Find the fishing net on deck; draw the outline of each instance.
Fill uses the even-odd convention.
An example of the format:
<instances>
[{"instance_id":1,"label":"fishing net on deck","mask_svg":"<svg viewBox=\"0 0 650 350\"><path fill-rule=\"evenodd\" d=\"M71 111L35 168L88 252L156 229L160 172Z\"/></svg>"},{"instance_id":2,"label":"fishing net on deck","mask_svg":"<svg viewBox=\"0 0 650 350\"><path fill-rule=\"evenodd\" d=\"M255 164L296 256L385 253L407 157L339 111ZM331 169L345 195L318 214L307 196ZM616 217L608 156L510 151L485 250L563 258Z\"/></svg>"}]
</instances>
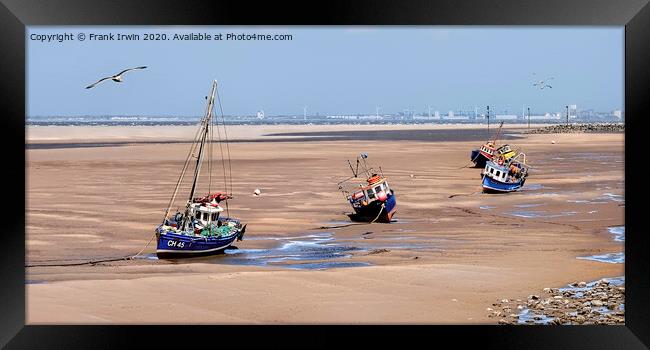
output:
<instances>
[{"instance_id":1,"label":"fishing net on deck","mask_svg":"<svg viewBox=\"0 0 650 350\"><path fill-rule=\"evenodd\" d=\"M215 237L224 236L228 235L231 231L231 227L227 225L225 225L218 227L214 226L207 228L203 229L200 234L203 237Z\"/></svg>"}]
</instances>

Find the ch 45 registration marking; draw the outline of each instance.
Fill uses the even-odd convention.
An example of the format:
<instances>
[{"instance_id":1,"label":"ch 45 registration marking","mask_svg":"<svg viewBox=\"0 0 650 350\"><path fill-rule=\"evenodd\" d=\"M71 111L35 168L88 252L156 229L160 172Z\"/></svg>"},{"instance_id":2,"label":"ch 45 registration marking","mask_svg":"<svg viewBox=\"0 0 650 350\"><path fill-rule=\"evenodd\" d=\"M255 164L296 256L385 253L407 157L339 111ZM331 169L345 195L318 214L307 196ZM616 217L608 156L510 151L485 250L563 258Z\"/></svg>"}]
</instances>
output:
<instances>
[{"instance_id":1,"label":"ch 45 registration marking","mask_svg":"<svg viewBox=\"0 0 650 350\"><path fill-rule=\"evenodd\" d=\"M169 240L167 244L169 248L170 247L184 248L184 242L172 240Z\"/></svg>"}]
</instances>

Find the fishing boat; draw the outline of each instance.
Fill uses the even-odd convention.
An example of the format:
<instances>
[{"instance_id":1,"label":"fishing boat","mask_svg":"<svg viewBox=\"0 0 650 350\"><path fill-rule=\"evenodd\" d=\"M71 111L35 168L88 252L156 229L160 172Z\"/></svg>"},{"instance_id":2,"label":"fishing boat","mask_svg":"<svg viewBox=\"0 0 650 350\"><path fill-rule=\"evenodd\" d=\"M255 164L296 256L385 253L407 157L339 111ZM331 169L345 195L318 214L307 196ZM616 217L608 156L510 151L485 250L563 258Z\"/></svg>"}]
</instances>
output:
<instances>
[{"instance_id":1,"label":"fishing boat","mask_svg":"<svg viewBox=\"0 0 650 350\"><path fill-rule=\"evenodd\" d=\"M502 156L487 162L484 170L482 174L482 184L483 192L488 193L506 193L520 190L523 187L527 177L529 168L526 163L525 154L521 152L507 160Z\"/></svg>"},{"instance_id":2,"label":"fishing boat","mask_svg":"<svg viewBox=\"0 0 650 350\"><path fill-rule=\"evenodd\" d=\"M156 228L157 248L157 256L162 259L171 258L171 259L219 254L237 240L242 241L246 228L238 219L229 217L228 201L233 198L232 193L232 176L226 176L226 163L231 171L225 122L221 124L213 118L217 88L217 82L213 80L205 114L201 120L198 131L189 152L161 224ZM218 132L224 178L224 192L212 192L212 162L214 128ZM188 199L182 212L177 210L175 214L170 215L172 207L186 174L193 164L193 176L190 187ZM207 175L203 174L207 180L204 185L205 195L196 197L198 189L198 182L203 164L206 159L207 152ZM224 134L227 150L227 160L224 155L221 134ZM227 216L222 216L224 209L221 204L225 204ZM228 193L228 180L230 180L230 190Z\"/></svg>"},{"instance_id":3,"label":"fishing boat","mask_svg":"<svg viewBox=\"0 0 650 350\"><path fill-rule=\"evenodd\" d=\"M366 161L368 157L367 153L363 153L356 159L356 169L348 160L353 176L338 183L339 188L355 212L347 215L352 221L389 223L397 210L397 206L395 194L389 185L380 168L378 172L368 165ZM362 179L362 183L357 182Z\"/></svg>"}]
</instances>

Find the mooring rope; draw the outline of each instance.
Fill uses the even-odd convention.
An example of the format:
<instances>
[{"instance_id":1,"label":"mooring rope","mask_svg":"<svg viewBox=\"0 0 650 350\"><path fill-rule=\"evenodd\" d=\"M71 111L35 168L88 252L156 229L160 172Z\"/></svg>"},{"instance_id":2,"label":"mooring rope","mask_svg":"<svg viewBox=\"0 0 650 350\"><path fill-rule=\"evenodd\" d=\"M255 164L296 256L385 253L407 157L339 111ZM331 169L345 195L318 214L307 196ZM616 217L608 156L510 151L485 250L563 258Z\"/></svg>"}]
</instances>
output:
<instances>
[{"instance_id":1,"label":"mooring rope","mask_svg":"<svg viewBox=\"0 0 650 350\"><path fill-rule=\"evenodd\" d=\"M371 224L375 222L380 216L384 210L385 208L385 203L384 204L383 202L380 210L376 218L370 222Z\"/></svg>"},{"instance_id":2,"label":"mooring rope","mask_svg":"<svg viewBox=\"0 0 650 350\"><path fill-rule=\"evenodd\" d=\"M125 257L114 258L110 258L95 260L91 260L82 262L74 263L51 264L26 264L25 266L26 268L35 267L59 267L74 266L89 265L93 265L99 263L106 262L127 260L131 260L131 256L123 256Z\"/></svg>"},{"instance_id":3,"label":"mooring rope","mask_svg":"<svg viewBox=\"0 0 650 350\"><path fill-rule=\"evenodd\" d=\"M366 225L374 223L380 216L384 210L385 208L385 203L382 203L381 209L378 214L377 217L370 222L360 223L352 223L343 225L333 226L322 226L317 229L333 229L346 227L360 225Z\"/></svg>"},{"instance_id":4,"label":"mooring rope","mask_svg":"<svg viewBox=\"0 0 650 350\"><path fill-rule=\"evenodd\" d=\"M32 264L26 264L25 266L26 268L33 267L60 267L71 266L92 265L103 262L122 261L134 260L137 257L147 248L152 241L156 235L155 231L150 240L146 244L137 254L119 257L109 258L94 260L88 260L80 262L76 262L55 264L40 264L39 262Z\"/></svg>"},{"instance_id":5,"label":"mooring rope","mask_svg":"<svg viewBox=\"0 0 650 350\"><path fill-rule=\"evenodd\" d=\"M132 260L134 259L142 253L149 245L152 241L155 236L156 236L156 232L154 232L150 239L147 243L137 254L133 255L130 259Z\"/></svg>"},{"instance_id":6,"label":"mooring rope","mask_svg":"<svg viewBox=\"0 0 650 350\"><path fill-rule=\"evenodd\" d=\"M481 155L480 152L477 154L478 155L469 161L471 162L469 162L465 165L457 169L462 169L467 167L473 163L475 164L475 160Z\"/></svg>"}]
</instances>

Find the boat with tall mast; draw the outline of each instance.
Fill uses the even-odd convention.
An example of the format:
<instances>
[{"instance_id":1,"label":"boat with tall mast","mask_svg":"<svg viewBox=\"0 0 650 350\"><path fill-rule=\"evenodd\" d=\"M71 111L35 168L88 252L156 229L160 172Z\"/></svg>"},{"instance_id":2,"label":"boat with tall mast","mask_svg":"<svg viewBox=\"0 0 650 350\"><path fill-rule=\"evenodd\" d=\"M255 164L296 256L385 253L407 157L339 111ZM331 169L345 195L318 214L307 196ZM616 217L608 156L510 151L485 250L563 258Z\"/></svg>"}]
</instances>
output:
<instances>
[{"instance_id":1,"label":"boat with tall mast","mask_svg":"<svg viewBox=\"0 0 650 350\"><path fill-rule=\"evenodd\" d=\"M184 165L161 224L156 228L157 248L157 257L162 258L180 258L218 254L238 240L242 241L246 228L238 219L229 217L228 200L232 199L232 175L225 123L221 112L222 125L214 118L215 100L215 94L218 98L216 79L212 85L210 95L206 98L208 102L205 114L202 118ZM212 192L213 135L217 131L224 177L224 192ZM177 210L175 214L170 215L171 209L188 170L192 167L190 163L194 163L193 176L190 187L188 199L182 212ZM208 165L207 169L208 177L206 192L204 196L195 197L198 190L198 182L206 155ZM223 130L227 152L227 160L224 154L221 136ZM227 216L221 216L224 210L220 203L225 203ZM230 180L230 191L228 191L228 180ZM227 176L226 163L230 175Z\"/></svg>"},{"instance_id":2,"label":"boat with tall mast","mask_svg":"<svg viewBox=\"0 0 650 350\"><path fill-rule=\"evenodd\" d=\"M366 160L369 156L365 153L361 153L356 162L356 168L348 161L353 176L338 183L339 188L355 212L347 215L353 221L389 223L397 210L396 195L389 185L380 167L378 172L373 168L368 166ZM351 189L346 188L350 181L366 178L362 184L355 183ZM366 175L361 178L360 175Z\"/></svg>"}]
</instances>

